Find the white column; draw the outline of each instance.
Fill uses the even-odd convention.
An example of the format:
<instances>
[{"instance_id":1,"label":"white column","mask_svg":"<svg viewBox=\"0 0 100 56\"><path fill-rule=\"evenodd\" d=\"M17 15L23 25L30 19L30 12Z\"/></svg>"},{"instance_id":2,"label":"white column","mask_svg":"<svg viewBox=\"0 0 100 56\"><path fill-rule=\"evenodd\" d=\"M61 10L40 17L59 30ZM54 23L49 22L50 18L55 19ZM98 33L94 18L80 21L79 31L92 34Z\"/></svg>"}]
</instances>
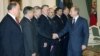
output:
<instances>
[{"instance_id":1,"label":"white column","mask_svg":"<svg viewBox=\"0 0 100 56\"><path fill-rule=\"evenodd\" d=\"M97 14L98 24L100 27L100 0L97 0Z\"/></svg>"},{"instance_id":2,"label":"white column","mask_svg":"<svg viewBox=\"0 0 100 56\"><path fill-rule=\"evenodd\" d=\"M86 1L84 0L72 0L73 4L74 5L79 7L80 11L80 15L88 20L89 20L89 17L86 5Z\"/></svg>"},{"instance_id":3,"label":"white column","mask_svg":"<svg viewBox=\"0 0 100 56\"><path fill-rule=\"evenodd\" d=\"M3 16L3 0L0 0L0 4L2 5L0 8L0 22L2 20Z\"/></svg>"},{"instance_id":4,"label":"white column","mask_svg":"<svg viewBox=\"0 0 100 56\"><path fill-rule=\"evenodd\" d=\"M0 22L7 13L7 10L8 0L0 0L0 6L1 4L0 9Z\"/></svg>"}]
</instances>

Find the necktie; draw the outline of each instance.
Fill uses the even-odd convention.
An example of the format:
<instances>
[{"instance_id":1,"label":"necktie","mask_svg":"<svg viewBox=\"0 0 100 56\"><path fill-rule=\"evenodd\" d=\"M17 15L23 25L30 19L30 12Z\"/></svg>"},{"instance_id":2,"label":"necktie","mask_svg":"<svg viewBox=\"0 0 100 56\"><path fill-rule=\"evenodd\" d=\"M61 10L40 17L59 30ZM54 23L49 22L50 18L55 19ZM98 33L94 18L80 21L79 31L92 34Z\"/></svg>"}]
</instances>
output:
<instances>
[{"instance_id":1,"label":"necktie","mask_svg":"<svg viewBox=\"0 0 100 56\"><path fill-rule=\"evenodd\" d=\"M22 27L21 26L18 18L16 18L16 22L20 28L20 29L22 33Z\"/></svg>"},{"instance_id":2,"label":"necktie","mask_svg":"<svg viewBox=\"0 0 100 56\"><path fill-rule=\"evenodd\" d=\"M51 25L51 21L49 17L47 17L47 19Z\"/></svg>"},{"instance_id":3,"label":"necktie","mask_svg":"<svg viewBox=\"0 0 100 56\"><path fill-rule=\"evenodd\" d=\"M75 24L75 19L73 19L72 21L72 25L74 28Z\"/></svg>"},{"instance_id":4,"label":"necktie","mask_svg":"<svg viewBox=\"0 0 100 56\"><path fill-rule=\"evenodd\" d=\"M20 19L16 18L16 23L19 24L19 20Z\"/></svg>"},{"instance_id":5,"label":"necktie","mask_svg":"<svg viewBox=\"0 0 100 56\"><path fill-rule=\"evenodd\" d=\"M72 24L75 24L75 19L73 19L72 22Z\"/></svg>"}]
</instances>

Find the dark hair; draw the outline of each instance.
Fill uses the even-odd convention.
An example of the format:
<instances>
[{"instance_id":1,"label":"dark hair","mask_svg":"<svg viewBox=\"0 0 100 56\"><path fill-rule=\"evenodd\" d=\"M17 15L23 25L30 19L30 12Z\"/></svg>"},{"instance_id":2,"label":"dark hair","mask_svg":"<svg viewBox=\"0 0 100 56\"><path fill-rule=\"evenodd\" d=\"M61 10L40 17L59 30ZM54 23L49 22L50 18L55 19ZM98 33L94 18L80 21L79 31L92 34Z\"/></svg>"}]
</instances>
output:
<instances>
[{"instance_id":1,"label":"dark hair","mask_svg":"<svg viewBox=\"0 0 100 56\"><path fill-rule=\"evenodd\" d=\"M66 6L62 9L65 10L67 8L68 9L70 9Z\"/></svg>"},{"instance_id":2,"label":"dark hair","mask_svg":"<svg viewBox=\"0 0 100 56\"><path fill-rule=\"evenodd\" d=\"M18 3L14 1L12 2L10 2L7 8L9 10L10 10L15 7L16 7L16 6Z\"/></svg>"},{"instance_id":3,"label":"dark hair","mask_svg":"<svg viewBox=\"0 0 100 56\"><path fill-rule=\"evenodd\" d=\"M58 7L55 9L55 13L56 15L57 11L62 10L62 8Z\"/></svg>"},{"instance_id":4,"label":"dark hair","mask_svg":"<svg viewBox=\"0 0 100 56\"><path fill-rule=\"evenodd\" d=\"M32 11L33 9L34 8L30 6L26 6L23 11L24 16L26 14L27 14L28 11Z\"/></svg>"},{"instance_id":5,"label":"dark hair","mask_svg":"<svg viewBox=\"0 0 100 56\"><path fill-rule=\"evenodd\" d=\"M45 7L50 7L47 5L43 5L41 8L43 9Z\"/></svg>"}]
</instances>

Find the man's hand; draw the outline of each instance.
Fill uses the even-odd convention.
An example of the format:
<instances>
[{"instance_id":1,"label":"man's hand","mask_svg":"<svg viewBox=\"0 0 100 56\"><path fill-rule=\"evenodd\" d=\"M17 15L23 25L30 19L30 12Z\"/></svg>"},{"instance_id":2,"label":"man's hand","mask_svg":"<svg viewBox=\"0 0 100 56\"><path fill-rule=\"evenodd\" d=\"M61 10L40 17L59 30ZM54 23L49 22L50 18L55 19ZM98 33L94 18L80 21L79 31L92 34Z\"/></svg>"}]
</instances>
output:
<instances>
[{"instance_id":1,"label":"man's hand","mask_svg":"<svg viewBox=\"0 0 100 56\"><path fill-rule=\"evenodd\" d=\"M36 56L36 53L33 53L32 56Z\"/></svg>"},{"instance_id":2,"label":"man's hand","mask_svg":"<svg viewBox=\"0 0 100 56\"><path fill-rule=\"evenodd\" d=\"M52 38L55 39L59 38L58 34L54 33L53 34Z\"/></svg>"},{"instance_id":3,"label":"man's hand","mask_svg":"<svg viewBox=\"0 0 100 56\"><path fill-rule=\"evenodd\" d=\"M86 46L84 45L82 45L82 50L85 50L86 48Z\"/></svg>"},{"instance_id":4,"label":"man's hand","mask_svg":"<svg viewBox=\"0 0 100 56\"><path fill-rule=\"evenodd\" d=\"M48 44L45 42L43 47L46 48Z\"/></svg>"}]
</instances>

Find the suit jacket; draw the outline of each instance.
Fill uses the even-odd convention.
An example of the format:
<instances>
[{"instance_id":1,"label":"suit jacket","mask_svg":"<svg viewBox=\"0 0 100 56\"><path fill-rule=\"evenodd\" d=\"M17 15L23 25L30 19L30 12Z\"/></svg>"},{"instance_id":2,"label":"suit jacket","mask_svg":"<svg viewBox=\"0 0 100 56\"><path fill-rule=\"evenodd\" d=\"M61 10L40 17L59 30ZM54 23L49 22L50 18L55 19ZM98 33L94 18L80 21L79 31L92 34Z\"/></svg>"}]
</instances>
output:
<instances>
[{"instance_id":1,"label":"suit jacket","mask_svg":"<svg viewBox=\"0 0 100 56\"><path fill-rule=\"evenodd\" d=\"M38 18L37 20L34 16L31 20L32 24L33 29L34 27L33 31L35 43L34 41L35 46L34 44L36 52L38 53L38 40L39 42L38 38L39 40L38 35Z\"/></svg>"},{"instance_id":2,"label":"suit jacket","mask_svg":"<svg viewBox=\"0 0 100 56\"><path fill-rule=\"evenodd\" d=\"M62 30L64 26L64 23L61 17L60 19L56 14L53 19L53 20L55 24L55 31L56 33L61 31Z\"/></svg>"},{"instance_id":3,"label":"suit jacket","mask_svg":"<svg viewBox=\"0 0 100 56\"><path fill-rule=\"evenodd\" d=\"M14 19L13 21L13 18L9 15L7 14L3 19L0 25L0 31L1 43L2 51L2 55L0 56L24 56L24 40L23 35L20 28L19 24L16 23Z\"/></svg>"},{"instance_id":4,"label":"suit jacket","mask_svg":"<svg viewBox=\"0 0 100 56\"><path fill-rule=\"evenodd\" d=\"M66 24L70 19L69 20L69 15L66 16L65 14L61 14L63 15L61 16L63 21L63 25L64 23L63 28L64 28ZM64 38L63 36L62 38L63 40L61 41L64 41L65 37L64 39L65 36L66 38L67 40L69 36L69 33L66 33L64 36ZM67 41L66 39L65 41Z\"/></svg>"},{"instance_id":5,"label":"suit jacket","mask_svg":"<svg viewBox=\"0 0 100 56\"><path fill-rule=\"evenodd\" d=\"M67 21L69 18L68 14L67 16L64 14L63 13L61 17L62 19L65 27Z\"/></svg>"},{"instance_id":6,"label":"suit jacket","mask_svg":"<svg viewBox=\"0 0 100 56\"><path fill-rule=\"evenodd\" d=\"M25 52L26 56L29 56L32 55L33 51L35 53L37 53L37 46L36 37L36 33L34 32L36 32L35 28L32 24L31 20L27 19L29 18L23 17L22 22L21 20L22 31L23 29L24 40L25 48ZM31 55L29 55L29 54L30 54Z\"/></svg>"},{"instance_id":7,"label":"suit jacket","mask_svg":"<svg viewBox=\"0 0 100 56\"><path fill-rule=\"evenodd\" d=\"M39 34L40 36L45 39L52 39L52 29L53 31L51 23L49 16L48 18L43 15L42 14L38 20L38 26L39 30L38 28Z\"/></svg>"},{"instance_id":8,"label":"suit jacket","mask_svg":"<svg viewBox=\"0 0 100 56\"><path fill-rule=\"evenodd\" d=\"M82 18L84 17L79 17L76 22L73 28L72 21L70 21L67 23L66 24L65 28L57 35L61 36L66 33L69 32L69 37L70 35L69 40L69 42L68 47L69 45L68 50L68 55L70 56L74 56L72 55L78 56L82 54L81 50L82 52L82 50L81 46L84 45L86 45L87 46L89 34L89 29L88 24L86 20L87 19Z\"/></svg>"}]
</instances>

